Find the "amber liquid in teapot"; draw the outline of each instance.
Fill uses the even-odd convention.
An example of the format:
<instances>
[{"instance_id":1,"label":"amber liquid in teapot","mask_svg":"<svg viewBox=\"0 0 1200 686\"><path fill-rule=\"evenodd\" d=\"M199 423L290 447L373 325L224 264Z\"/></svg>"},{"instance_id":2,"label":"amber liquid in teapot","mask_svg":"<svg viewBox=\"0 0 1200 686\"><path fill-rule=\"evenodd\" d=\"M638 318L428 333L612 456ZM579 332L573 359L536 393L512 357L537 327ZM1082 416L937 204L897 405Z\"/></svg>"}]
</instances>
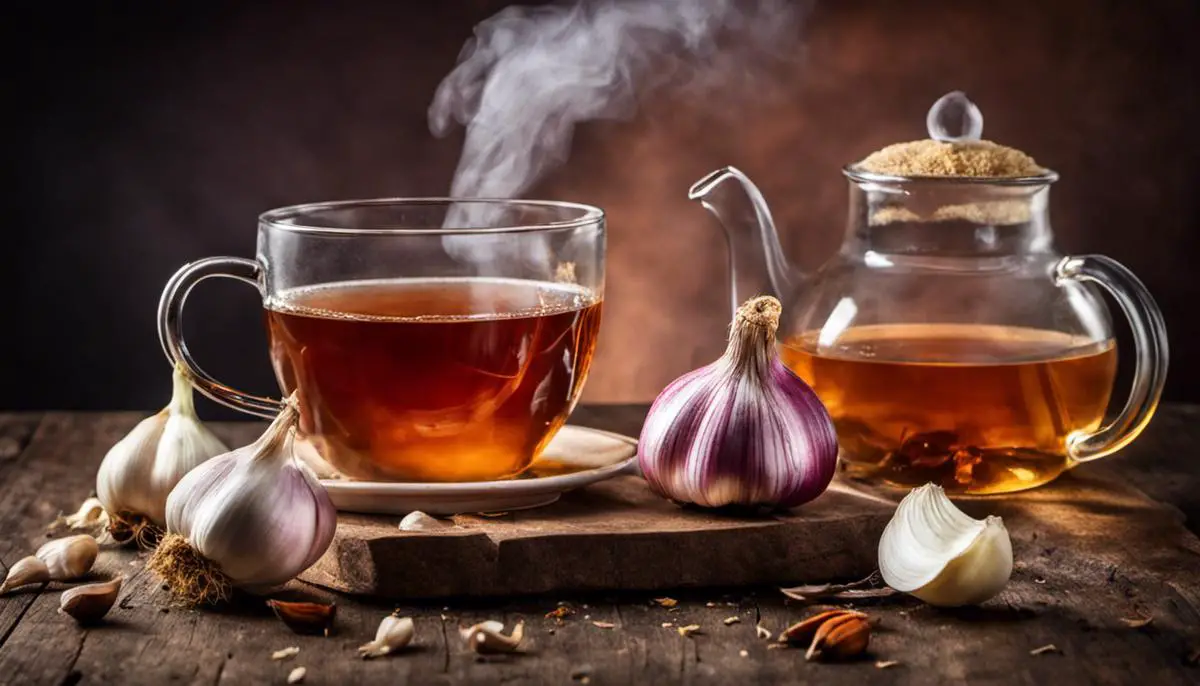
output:
<instances>
[{"instance_id":1,"label":"amber liquid in teapot","mask_svg":"<svg viewBox=\"0 0 1200 686\"><path fill-rule=\"evenodd\" d=\"M1118 362L1112 340L1096 343L1053 331L1017 327L958 324L899 324L855 327L842 332L832 345L819 345L819 334L813 331L781 342L781 360L814 388L833 417L840 440L842 464L849 475L867 476L905 487L935 482L954 492L984 494L1027 489L1052 480L1068 467L1066 441L1073 432L1096 430L1104 417Z\"/></svg>"}]
</instances>

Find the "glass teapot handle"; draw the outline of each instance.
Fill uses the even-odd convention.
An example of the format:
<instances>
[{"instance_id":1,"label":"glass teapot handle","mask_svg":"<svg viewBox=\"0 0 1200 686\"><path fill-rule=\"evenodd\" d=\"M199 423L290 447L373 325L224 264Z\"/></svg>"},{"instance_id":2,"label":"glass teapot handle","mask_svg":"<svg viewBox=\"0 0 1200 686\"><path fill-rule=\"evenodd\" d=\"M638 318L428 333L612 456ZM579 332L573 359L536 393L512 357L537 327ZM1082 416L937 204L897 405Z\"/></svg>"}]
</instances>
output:
<instances>
[{"instance_id":1,"label":"glass teapot handle","mask_svg":"<svg viewBox=\"0 0 1200 686\"><path fill-rule=\"evenodd\" d=\"M1113 259L1099 255L1065 256L1054 267L1055 282L1075 281L1095 283L1112 295L1130 322L1135 346L1135 370L1130 395L1120 414L1110 423L1094 432L1077 431L1067 437L1067 449L1070 459L1076 464L1113 454L1134 440L1147 425L1160 400L1165 382L1168 363L1168 342L1162 314L1146 287L1131 271Z\"/></svg>"}]
</instances>

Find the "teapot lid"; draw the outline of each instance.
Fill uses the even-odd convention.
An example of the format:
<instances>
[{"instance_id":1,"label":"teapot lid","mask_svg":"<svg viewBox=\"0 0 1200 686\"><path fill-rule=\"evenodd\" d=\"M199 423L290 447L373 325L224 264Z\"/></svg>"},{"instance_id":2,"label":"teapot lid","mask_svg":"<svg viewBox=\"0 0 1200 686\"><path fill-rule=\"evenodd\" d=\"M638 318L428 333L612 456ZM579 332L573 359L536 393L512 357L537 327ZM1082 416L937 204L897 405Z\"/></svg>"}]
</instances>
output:
<instances>
[{"instance_id":1,"label":"teapot lid","mask_svg":"<svg viewBox=\"0 0 1200 686\"><path fill-rule=\"evenodd\" d=\"M1035 177L1050 174L1049 170L1038 165L1032 157L1022 151L982 139L983 117L978 107L959 90L943 95L930 109L925 120L930 138L890 145L872 153L850 168L855 171L895 177L948 177L992 179Z\"/></svg>"}]
</instances>

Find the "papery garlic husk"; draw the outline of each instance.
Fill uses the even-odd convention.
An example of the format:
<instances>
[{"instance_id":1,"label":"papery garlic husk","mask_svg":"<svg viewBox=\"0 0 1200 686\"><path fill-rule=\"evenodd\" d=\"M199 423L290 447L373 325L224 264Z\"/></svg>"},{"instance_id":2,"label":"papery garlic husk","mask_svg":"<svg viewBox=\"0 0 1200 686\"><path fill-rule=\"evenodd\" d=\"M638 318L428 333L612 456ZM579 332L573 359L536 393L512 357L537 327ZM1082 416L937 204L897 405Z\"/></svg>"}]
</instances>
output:
<instances>
[{"instance_id":1,"label":"papery garlic husk","mask_svg":"<svg viewBox=\"0 0 1200 686\"><path fill-rule=\"evenodd\" d=\"M100 466L96 483L97 496L111 519L110 530L116 540L125 541L138 534L139 542L148 542L139 535L146 521L160 528L166 526L165 508L168 495L176 484L191 470L214 456L227 452L228 448L198 420L194 407L192 386L184 366L177 365L173 374L173 391L170 404L158 413L145 419L109 450Z\"/></svg>"},{"instance_id":2,"label":"papery garlic husk","mask_svg":"<svg viewBox=\"0 0 1200 686\"><path fill-rule=\"evenodd\" d=\"M382 620L379 626L374 640L359 647L358 651L363 658L367 659L384 656L401 649L410 643L415 633L415 627L412 618L389 615Z\"/></svg>"},{"instance_id":3,"label":"papery garlic husk","mask_svg":"<svg viewBox=\"0 0 1200 686\"><path fill-rule=\"evenodd\" d=\"M938 485L927 484L914 490L903 499L881 537L878 553L879 568L884 581L895 590L911 594L932 605L948 607L977 604L992 598L1006 586L1012 572L1013 556L1009 535L1001 519L993 515L981 520L973 519L957 508Z\"/></svg>"},{"instance_id":4,"label":"papery garlic husk","mask_svg":"<svg viewBox=\"0 0 1200 686\"><path fill-rule=\"evenodd\" d=\"M294 396L262 436L250 445L216 457L188 473L169 494L166 511L168 533L147 566L163 578L176 598L188 604L213 603L228 598L231 586L258 593L285 583L315 563L331 543L336 525L336 510L313 472L293 456L292 446L299 413Z\"/></svg>"},{"instance_id":5,"label":"papery garlic husk","mask_svg":"<svg viewBox=\"0 0 1200 686\"><path fill-rule=\"evenodd\" d=\"M749 300L738 309L733 322L726 352L716 362L684 375L666 387L650 408L638 445L639 464L648 483L655 492L678 502L713 507L732 505L774 508L794 507L818 497L828 486L836 468L838 445L832 419L811 388L778 360L775 341L781 310L779 301L767 295Z\"/></svg>"},{"instance_id":6,"label":"papery garlic husk","mask_svg":"<svg viewBox=\"0 0 1200 686\"><path fill-rule=\"evenodd\" d=\"M108 581L83 585L74 587L63 592L60 598L60 607L59 612L70 616L82 625L99 621L111 608L115 603L122 585L123 577L119 575Z\"/></svg>"},{"instance_id":7,"label":"papery garlic husk","mask_svg":"<svg viewBox=\"0 0 1200 686\"><path fill-rule=\"evenodd\" d=\"M22 559L13 564L0 587L0 595L20 586L36 583L71 580L84 576L91 570L99 553L99 548L95 538L86 533L50 541L42 545L34 555Z\"/></svg>"}]
</instances>

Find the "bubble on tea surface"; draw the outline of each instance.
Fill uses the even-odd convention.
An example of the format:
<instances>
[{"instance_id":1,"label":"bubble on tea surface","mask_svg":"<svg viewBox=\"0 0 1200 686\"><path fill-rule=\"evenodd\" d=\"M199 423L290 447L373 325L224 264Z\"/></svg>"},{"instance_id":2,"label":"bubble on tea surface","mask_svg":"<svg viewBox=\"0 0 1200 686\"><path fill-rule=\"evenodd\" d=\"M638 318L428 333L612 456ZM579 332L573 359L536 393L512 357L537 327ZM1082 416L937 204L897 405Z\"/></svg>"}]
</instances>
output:
<instances>
[{"instance_id":1,"label":"bubble on tea surface","mask_svg":"<svg viewBox=\"0 0 1200 686\"><path fill-rule=\"evenodd\" d=\"M927 126L929 137L935 140L945 142L976 141L981 139L983 128L983 115L977 106L961 91L953 91L939 98L930 109L927 116Z\"/></svg>"}]
</instances>

